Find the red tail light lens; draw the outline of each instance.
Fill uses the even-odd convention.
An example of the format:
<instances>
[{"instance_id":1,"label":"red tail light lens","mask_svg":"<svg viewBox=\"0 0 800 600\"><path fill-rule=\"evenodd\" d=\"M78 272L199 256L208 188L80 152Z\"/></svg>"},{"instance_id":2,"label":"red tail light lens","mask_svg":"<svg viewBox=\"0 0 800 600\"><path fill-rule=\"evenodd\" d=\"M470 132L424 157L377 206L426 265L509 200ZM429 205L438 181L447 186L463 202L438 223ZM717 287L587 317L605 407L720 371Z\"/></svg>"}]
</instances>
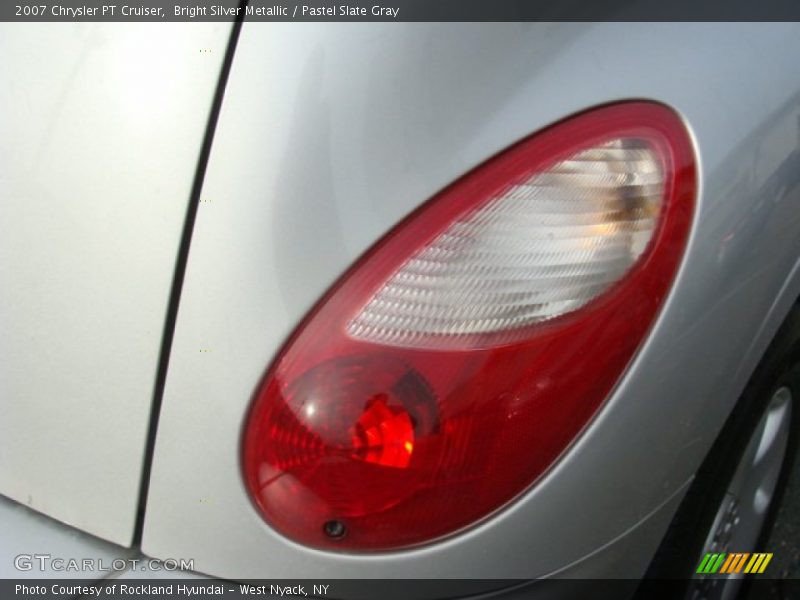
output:
<instances>
[{"instance_id":1,"label":"red tail light lens","mask_svg":"<svg viewBox=\"0 0 800 600\"><path fill-rule=\"evenodd\" d=\"M406 547L449 535L486 517L528 489L577 436L613 388L648 331L674 277L688 237L695 196L695 169L690 139L676 114L661 105L639 102L604 107L574 117L518 143L461 178L408 217L359 260L324 297L289 340L258 389L244 432L244 474L249 491L266 520L284 535L310 546L360 551Z\"/></svg>"}]
</instances>

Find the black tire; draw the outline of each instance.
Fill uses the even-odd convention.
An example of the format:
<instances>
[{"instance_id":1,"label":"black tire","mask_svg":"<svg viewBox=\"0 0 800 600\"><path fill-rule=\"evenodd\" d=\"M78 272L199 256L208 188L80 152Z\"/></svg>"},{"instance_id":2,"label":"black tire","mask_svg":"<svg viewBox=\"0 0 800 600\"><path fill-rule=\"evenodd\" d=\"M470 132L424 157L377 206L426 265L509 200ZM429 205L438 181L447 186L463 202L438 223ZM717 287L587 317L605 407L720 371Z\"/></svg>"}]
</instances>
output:
<instances>
[{"instance_id":1,"label":"black tire","mask_svg":"<svg viewBox=\"0 0 800 600\"><path fill-rule=\"evenodd\" d=\"M800 304L796 304L782 325L762 359L696 476L651 564L637 597L684 598L699 562L706 538L747 444L755 430L775 391L784 386L789 387L793 399L800 398ZM762 551L771 531L797 451L800 422L800 410L796 401L792 409L788 446L774 494L759 537L756 550ZM738 597L745 597L751 578L746 578Z\"/></svg>"}]
</instances>

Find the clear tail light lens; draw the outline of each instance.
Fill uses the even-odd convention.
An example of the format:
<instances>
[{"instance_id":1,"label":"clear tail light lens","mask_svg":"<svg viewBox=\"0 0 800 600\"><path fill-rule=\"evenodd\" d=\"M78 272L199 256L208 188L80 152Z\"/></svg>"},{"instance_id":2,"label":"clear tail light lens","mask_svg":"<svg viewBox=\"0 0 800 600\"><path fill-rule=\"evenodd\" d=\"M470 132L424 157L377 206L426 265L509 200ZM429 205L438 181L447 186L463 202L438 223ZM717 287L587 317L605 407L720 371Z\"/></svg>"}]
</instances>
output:
<instances>
[{"instance_id":1,"label":"clear tail light lens","mask_svg":"<svg viewBox=\"0 0 800 600\"><path fill-rule=\"evenodd\" d=\"M481 165L415 211L372 248L330 290L291 337L259 386L244 431L243 461L246 484L264 518L278 531L306 545L355 551L394 549L437 539L480 521L528 489L573 441L612 390L649 329L676 273L689 233L696 186L692 145L678 116L661 105L633 101L601 108L571 118L520 142Z\"/></svg>"},{"instance_id":2,"label":"clear tail light lens","mask_svg":"<svg viewBox=\"0 0 800 600\"><path fill-rule=\"evenodd\" d=\"M619 280L641 255L653 234L662 203L664 176L658 156L643 139L617 138L586 149L495 193L488 202L455 219L445 230L406 261L377 292L348 325L348 333L355 338L380 344L423 347L462 348L514 341L526 327L577 310Z\"/></svg>"}]
</instances>

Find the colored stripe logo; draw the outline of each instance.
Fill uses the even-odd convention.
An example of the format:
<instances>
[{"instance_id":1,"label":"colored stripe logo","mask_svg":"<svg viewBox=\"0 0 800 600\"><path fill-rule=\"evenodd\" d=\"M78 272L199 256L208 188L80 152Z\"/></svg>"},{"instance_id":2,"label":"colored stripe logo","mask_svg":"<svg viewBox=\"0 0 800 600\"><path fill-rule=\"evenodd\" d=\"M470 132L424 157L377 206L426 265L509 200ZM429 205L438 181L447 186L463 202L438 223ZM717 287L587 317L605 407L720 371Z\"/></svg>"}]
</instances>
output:
<instances>
[{"instance_id":1,"label":"colored stripe logo","mask_svg":"<svg viewBox=\"0 0 800 600\"><path fill-rule=\"evenodd\" d=\"M773 553L706 553L699 565L696 572L698 574L731 574L744 573L749 574L764 573L767 566L773 557Z\"/></svg>"}]
</instances>

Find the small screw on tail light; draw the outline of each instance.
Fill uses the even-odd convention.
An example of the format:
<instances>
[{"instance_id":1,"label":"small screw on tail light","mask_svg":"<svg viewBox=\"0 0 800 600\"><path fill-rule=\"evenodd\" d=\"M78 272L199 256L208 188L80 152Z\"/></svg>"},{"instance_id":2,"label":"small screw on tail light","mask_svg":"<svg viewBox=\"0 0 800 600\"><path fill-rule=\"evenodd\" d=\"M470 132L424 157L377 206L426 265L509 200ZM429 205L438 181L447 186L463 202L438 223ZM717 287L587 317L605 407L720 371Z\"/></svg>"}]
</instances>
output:
<instances>
[{"instance_id":1,"label":"small screw on tail light","mask_svg":"<svg viewBox=\"0 0 800 600\"><path fill-rule=\"evenodd\" d=\"M676 273L688 237L696 189L693 152L685 127L672 111L658 104L631 101L583 113L521 141L470 172L406 218L360 259L321 300L285 345L258 389L246 423L243 444L244 473L248 489L265 520L285 536L310 546L358 551L395 549L427 542L466 528L501 508L530 487L579 434L618 381L650 327Z\"/></svg>"}]
</instances>

